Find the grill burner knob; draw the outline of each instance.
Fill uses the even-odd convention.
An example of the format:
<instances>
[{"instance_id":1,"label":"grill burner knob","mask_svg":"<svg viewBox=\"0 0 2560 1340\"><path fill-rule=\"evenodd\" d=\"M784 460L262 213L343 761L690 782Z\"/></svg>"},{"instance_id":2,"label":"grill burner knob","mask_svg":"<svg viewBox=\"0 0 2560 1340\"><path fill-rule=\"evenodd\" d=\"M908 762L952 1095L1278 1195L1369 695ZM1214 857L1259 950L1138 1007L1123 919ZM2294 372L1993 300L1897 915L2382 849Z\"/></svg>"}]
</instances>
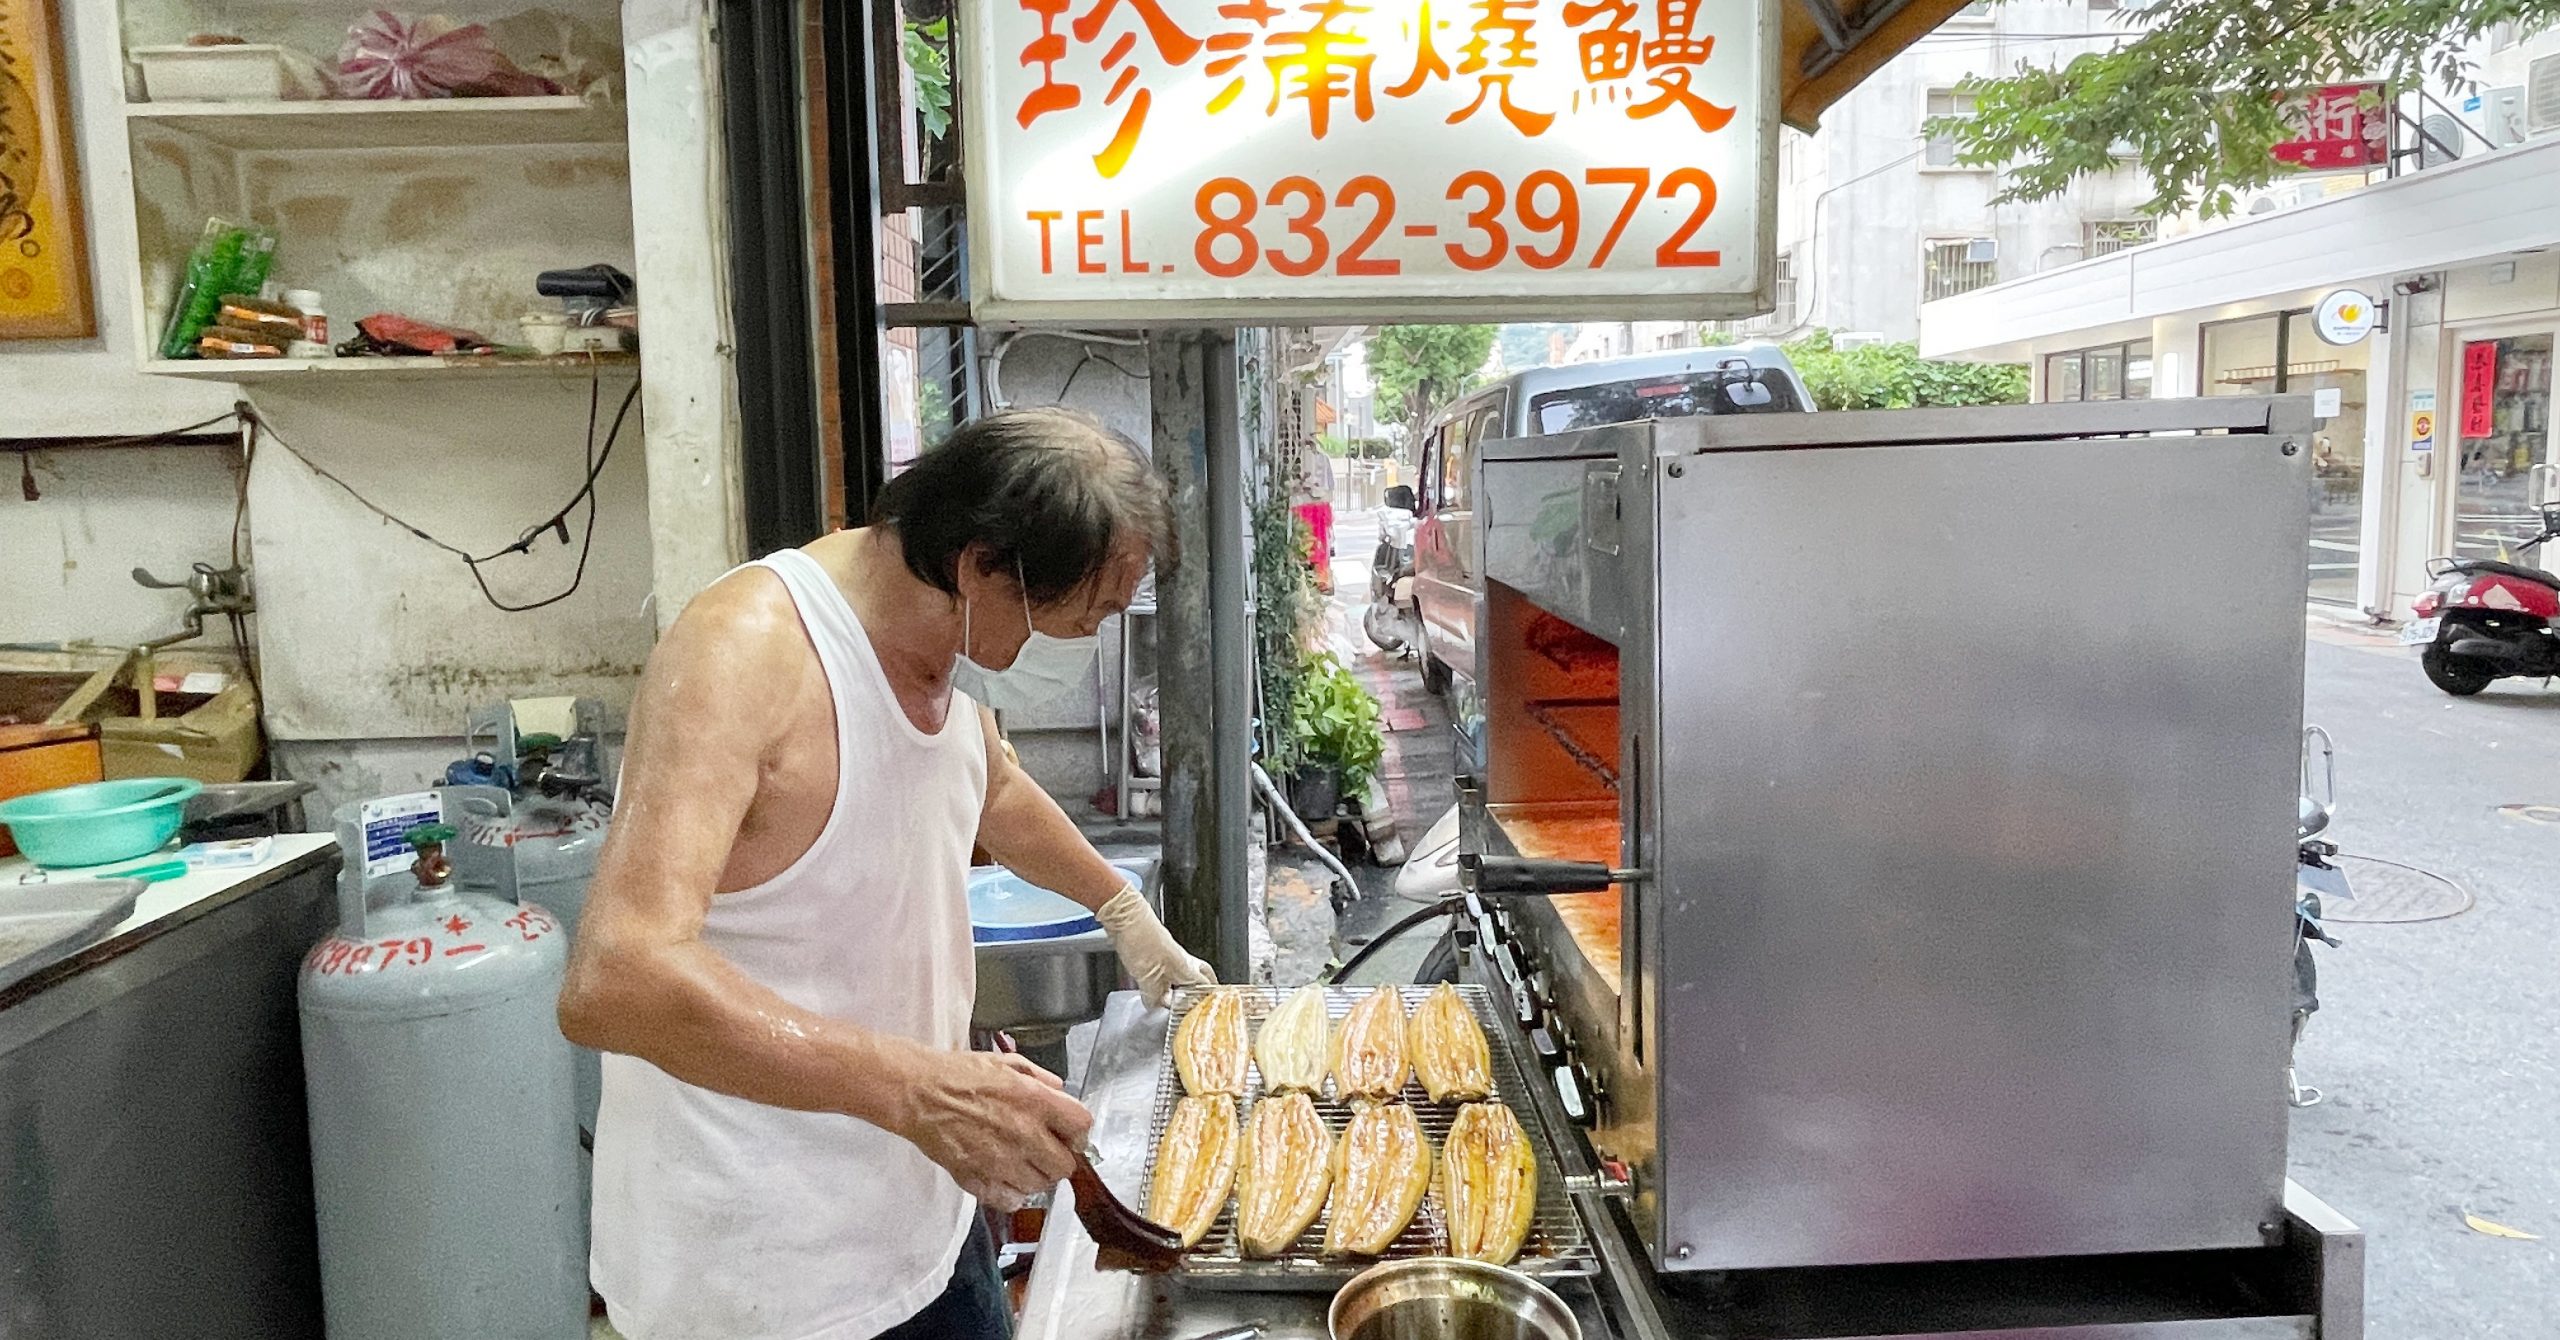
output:
<instances>
[{"instance_id":1,"label":"grill burner knob","mask_svg":"<svg viewBox=\"0 0 2560 1340\"><path fill-rule=\"evenodd\" d=\"M1543 1020L1542 1003L1536 993L1525 984L1515 987L1513 997L1516 1019L1523 1029L1536 1029Z\"/></svg>"},{"instance_id":2,"label":"grill burner knob","mask_svg":"<svg viewBox=\"0 0 2560 1340\"><path fill-rule=\"evenodd\" d=\"M1595 1114L1590 1091L1587 1072L1578 1063L1559 1068L1552 1073L1562 1110L1569 1119L1581 1126L1590 1127L1595 1124Z\"/></svg>"},{"instance_id":3,"label":"grill burner knob","mask_svg":"<svg viewBox=\"0 0 2560 1340\"><path fill-rule=\"evenodd\" d=\"M1532 1025L1528 1035L1530 1046L1542 1066L1551 1067L1560 1064L1563 1058L1563 1051L1552 1032L1542 1025Z\"/></svg>"}]
</instances>

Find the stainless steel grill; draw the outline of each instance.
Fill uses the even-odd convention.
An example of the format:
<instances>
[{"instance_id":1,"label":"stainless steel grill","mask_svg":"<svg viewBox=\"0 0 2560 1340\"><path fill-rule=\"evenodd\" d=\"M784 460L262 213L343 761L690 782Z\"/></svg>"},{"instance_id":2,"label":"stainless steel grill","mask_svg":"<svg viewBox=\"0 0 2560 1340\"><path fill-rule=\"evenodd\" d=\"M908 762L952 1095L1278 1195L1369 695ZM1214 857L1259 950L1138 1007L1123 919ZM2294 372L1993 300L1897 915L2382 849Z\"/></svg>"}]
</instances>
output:
<instances>
[{"instance_id":1,"label":"stainless steel grill","mask_svg":"<svg viewBox=\"0 0 2560 1340\"><path fill-rule=\"evenodd\" d=\"M1590 1275L1598 1268L1587 1234L1571 1205L1552 1139L1529 1095L1511 1024L1495 1014L1491 997L1483 987L1469 984L1456 988L1491 1042L1493 1096L1511 1106L1533 1142L1539 1174L1538 1200L1530 1231L1513 1268L1535 1277ZM1246 1259L1239 1250L1231 1200L1201 1242L1184 1259L1181 1276L1204 1287L1250 1289L1327 1289L1342 1283L1370 1263L1370 1258L1326 1258L1320 1255L1329 1207L1283 1257ZM1206 989L1185 989L1174 998L1166 1051L1159 1059L1155 1099L1149 1126L1147 1165L1139 1186L1152 1185L1153 1162L1181 1088L1169 1054L1173 1028L1206 995ZM1391 1246L1382 1259L1437 1255L1446 1252L1445 1223L1436 1177L1413 1221ZM1412 1107L1435 1151L1445 1142L1458 1105L1432 1103L1417 1082L1409 1081L1400 1099ZM1242 987L1250 1032L1258 1036L1260 1023L1289 993L1276 987ZM1314 1104L1338 1140L1351 1114L1348 1106L1332 1098L1330 1079ZM1339 1021L1371 988L1332 988L1326 990L1328 1018ZM1263 1094L1258 1066L1248 1066L1245 1110ZM1429 987L1379 987L1401 991L1408 1012L1421 1002Z\"/></svg>"}]
</instances>

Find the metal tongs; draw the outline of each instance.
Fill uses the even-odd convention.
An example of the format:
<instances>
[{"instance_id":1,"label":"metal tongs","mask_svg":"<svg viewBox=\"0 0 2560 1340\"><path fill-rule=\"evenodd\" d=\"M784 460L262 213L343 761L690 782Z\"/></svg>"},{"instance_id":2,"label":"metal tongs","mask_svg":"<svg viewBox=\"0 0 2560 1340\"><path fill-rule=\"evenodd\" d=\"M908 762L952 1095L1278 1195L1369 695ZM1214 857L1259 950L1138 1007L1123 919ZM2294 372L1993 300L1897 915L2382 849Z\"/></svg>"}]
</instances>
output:
<instances>
[{"instance_id":1,"label":"metal tongs","mask_svg":"<svg viewBox=\"0 0 2560 1340\"><path fill-rule=\"evenodd\" d=\"M1080 1147L1068 1181L1073 1193L1076 1214L1096 1245L1096 1269L1130 1271L1143 1274L1167 1273L1177 1266L1183 1249L1180 1233L1144 1218L1118 1199L1103 1182L1094 1166L1099 1157L1089 1143ZM994 1036L995 1049L1010 1054L1019 1052L1010 1034L998 1030Z\"/></svg>"}]
</instances>

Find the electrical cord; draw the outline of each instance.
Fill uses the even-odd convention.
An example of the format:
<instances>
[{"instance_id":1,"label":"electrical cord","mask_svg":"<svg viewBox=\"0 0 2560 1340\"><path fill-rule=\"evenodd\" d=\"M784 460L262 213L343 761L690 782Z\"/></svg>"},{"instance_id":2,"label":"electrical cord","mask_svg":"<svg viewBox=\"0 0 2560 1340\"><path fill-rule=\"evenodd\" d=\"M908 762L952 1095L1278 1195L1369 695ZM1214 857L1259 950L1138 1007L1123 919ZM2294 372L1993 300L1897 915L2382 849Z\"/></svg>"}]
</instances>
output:
<instances>
[{"instance_id":1,"label":"electrical cord","mask_svg":"<svg viewBox=\"0 0 2560 1340\"><path fill-rule=\"evenodd\" d=\"M251 451L262 434L322 479L335 485L363 508L421 541L459 559L471 573L483 597L494 608L507 613L531 612L565 600L581 588L597 524L596 480L608 462L640 389L636 382L625 395L611 423L599 454L594 433L600 414L601 372L591 376L585 447L585 474L579 489L550 516L523 531L515 542L479 556L440 538L372 501L348 482L299 451L244 400L233 412L251 429ZM568 518L582 501L587 505L577 564L568 585L557 593L535 601L513 604L500 599L491 589L481 566L511 555L530 553L535 542L545 534L556 534L564 544L568 542Z\"/></svg>"}]
</instances>

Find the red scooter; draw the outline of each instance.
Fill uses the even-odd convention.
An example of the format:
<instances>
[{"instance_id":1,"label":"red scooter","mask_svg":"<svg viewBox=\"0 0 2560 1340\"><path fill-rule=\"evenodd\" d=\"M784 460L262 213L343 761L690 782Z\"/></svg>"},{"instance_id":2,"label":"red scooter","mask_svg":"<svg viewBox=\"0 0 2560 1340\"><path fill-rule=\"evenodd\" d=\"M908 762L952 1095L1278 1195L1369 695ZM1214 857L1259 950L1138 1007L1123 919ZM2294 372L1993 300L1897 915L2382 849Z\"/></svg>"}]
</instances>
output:
<instances>
[{"instance_id":1,"label":"red scooter","mask_svg":"<svg viewBox=\"0 0 2560 1340\"><path fill-rule=\"evenodd\" d=\"M2416 618L2400 630L2401 643L2422 646L2421 665L2429 681L2455 697L2478 694L2498 678L2560 676L2560 574L2515 562L2481 559L2435 558L2426 566L2433 585L2412 603ZM2541 503L2542 532L2516 548L2519 558L2560 535L2560 500Z\"/></svg>"}]
</instances>

